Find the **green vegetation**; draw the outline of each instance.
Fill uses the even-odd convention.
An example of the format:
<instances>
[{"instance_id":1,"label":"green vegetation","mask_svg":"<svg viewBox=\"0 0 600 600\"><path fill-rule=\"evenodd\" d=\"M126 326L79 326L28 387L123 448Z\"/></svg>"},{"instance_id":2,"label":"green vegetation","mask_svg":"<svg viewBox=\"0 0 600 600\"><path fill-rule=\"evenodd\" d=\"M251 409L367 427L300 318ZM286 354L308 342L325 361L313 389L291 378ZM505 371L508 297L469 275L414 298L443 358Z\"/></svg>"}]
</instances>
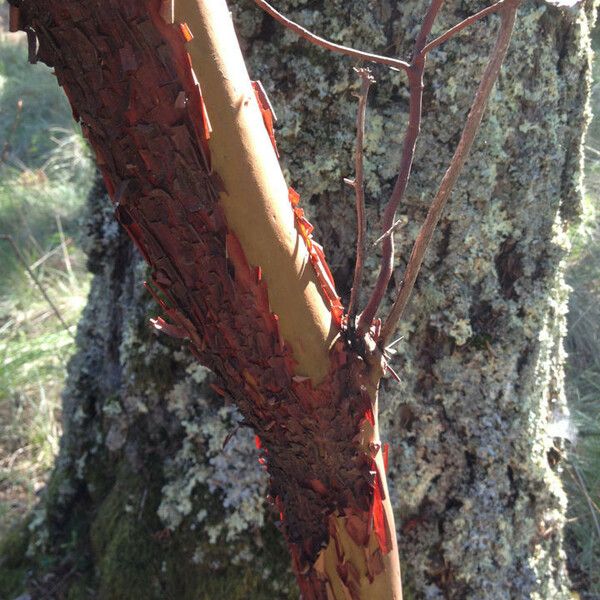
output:
<instances>
[{"instance_id":1,"label":"green vegetation","mask_svg":"<svg viewBox=\"0 0 600 600\"><path fill-rule=\"evenodd\" d=\"M184 600L206 600L216 598L243 600L249 597L258 600L272 598L272 586L265 584L262 569L267 564L276 581L289 584L288 556L280 550L279 533L272 524L265 531L260 552L264 562L233 564L223 562L222 544L232 544L222 539L216 544L200 540L189 526L184 526L174 535L162 525L156 514L161 495L161 482L145 478L121 464L112 489L102 502L91 526L90 541L93 554L97 557L95 583L99 597L109 600L124 600L135 597L160 600L166 597ZM222 508L216 499L206 491L206 506L218 515ZM277 596L283 600L296 598L294 591Z\"/></svg>"},{"instance_id":2,"label":"green vegetation","mask_svg":"<svg viewBox=\"0 0 600 600\"><path fill-rule=\"evenodd\" d=\"M28 542L28 521L25 520L4 534L0 540L0 551L2 575L0 579L0 597L5 598L11 598L15 597L22 591L23 585L23 580L26 573L26 565L24 559L27 550Z\"/></svg>"},{"instance_id":3,"label":"green vegetation","mask_svg":"<svg viewBox=\"0 0 600 600\"><path fill-rule=\"evenodd\" d=\"M28 66L25 46L15 36L4 34L0 39L0 234L0 317L0 485L0 537L29 511L45 481L57 450L60 433L60 395L65 375L65 367L74 348L75 327L86 298L88 283L84 257L78 246L81 211L93 172L93 167L84 143L73 122L70 109L50 70L42 65ZM65 327L15 252L11 240L64 321Z\"/></svg>"},{"instance_id":4,"label":"green vegetation","mask_svg":"<svg viewBox=\"0 0 600 600\"><path fill-rule=\"evenodd\" d=\"M572 443L564 471L564 481L569 499L567 535L569 566L574 586L583 599L600 598L600 60L596 59L594 65L594 82L592 100L592 110L595 116L590 127L586 144L586 190L581 221L570 234L573 246L567 271L567 281L572 288L569 306L569 330L566 347L569 357L567 365L567 392L572 421ZM600 31L596 28L593 42L596 53L600 50Z\"/></svg>"}]
</instances>

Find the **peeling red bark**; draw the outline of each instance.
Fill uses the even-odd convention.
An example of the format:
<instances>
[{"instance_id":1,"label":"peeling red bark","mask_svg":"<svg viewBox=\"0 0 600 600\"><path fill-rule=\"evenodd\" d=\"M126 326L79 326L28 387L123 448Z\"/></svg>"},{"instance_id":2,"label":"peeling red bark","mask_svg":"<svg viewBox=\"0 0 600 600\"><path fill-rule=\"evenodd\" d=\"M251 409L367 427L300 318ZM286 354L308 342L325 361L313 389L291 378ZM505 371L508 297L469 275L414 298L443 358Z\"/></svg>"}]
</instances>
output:
<instances>
[{"instance_id":1,"label":"peeling red bark","mask_svg":"<svg viewBox=\"0 0 600 600\"><path fill-rule=\"evenodd\" d=\"M39 58L53 68L93 149L115 207L115 214L151 267L152 279L148 286L164 310L165 317L154 320L155 328L178 338L187 338L192 353L222 379L221 389L235 400L247 424L255 430L262 460L270 475L270 498L281 514L281 527L289 543L304 598L326 599L332 586L313 568L320 552L337 533L331 518L335 514L344 517L347 531L356 544L364 547L370 580L384 569L382 555L390 552L394 535L382 509L385 492L375 458L382 451L380 442L361 434L366 424L373 430L376 386L381 373L381 360L367 361L340 336L331 351L328 378L316 387L294 372L294 358L279 329L278 316L271 313L267 288L259 265L250 265L217 200L223 184L212 168L209 149L210 123L185 45L190 36L189 29L163 21L161 0L111 0L83 3L72 0L26 0L21 3L20 22L34 29L39 39ZM312 227L305 218L295 191L289 190L297 227L305 242L319 282L337 324L341 326L343 309L321 247L311 237ZM358 598L359 574L351 561L346 561L340 542L338 573L351 598ZM260 108L273 141L270 113L259 97ZM380 544L376 551L366 550L373 529Z\"/></svg>"}]
</instances>

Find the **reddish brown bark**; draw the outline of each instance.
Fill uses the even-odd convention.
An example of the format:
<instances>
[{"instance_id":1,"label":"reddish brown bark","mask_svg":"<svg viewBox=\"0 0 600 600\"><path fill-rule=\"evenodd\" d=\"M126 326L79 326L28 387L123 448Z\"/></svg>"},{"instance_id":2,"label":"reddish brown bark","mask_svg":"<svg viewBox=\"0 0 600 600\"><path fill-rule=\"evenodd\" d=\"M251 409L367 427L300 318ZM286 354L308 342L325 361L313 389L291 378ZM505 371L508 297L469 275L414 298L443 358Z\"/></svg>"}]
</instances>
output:
<instances>
[{"instance_id":1,"label":"reddish brown bark","mask_svg":"<svg viewBox=\"0 0 600 600\"><path fill-rule=\"evenodd\" d=\"M34 29L39 39L39 58L53 67L95 152L118 218L147 260L152 272L150 287L170 323L158 318L156 325L169 334L188 339L191 351L222 379L222 393L232 398L255 433L271 478L270 497L280 514L281 527L289 543L304 598L361 597L362 580L373 581L385 568L385 557L395 546L395 531L384 505L386 494L381 445L376 424L376 391L383 364L378 349L351 349L342 331L331 348L325 379L315 387L308 378L299 376L290 346L282 336L277 315L271 313L268 291L259 265L250 265L237 236L230 229L219 196L225 184L211 165L209 119L184 45L190 38L187 28L165 22L160 0L83 3L72 0L27 0L21 4L21 24ZM316 275L338 331L341 325L341 308L321 252L310 238L310 225L304 220L293 191L291 197L298 231L307 246ZM325 574L329 554L320 552L328 545L337 553L335 582ZM347 539L364 553L362 559L345 554Z\"/></svg>"}]
</instances>

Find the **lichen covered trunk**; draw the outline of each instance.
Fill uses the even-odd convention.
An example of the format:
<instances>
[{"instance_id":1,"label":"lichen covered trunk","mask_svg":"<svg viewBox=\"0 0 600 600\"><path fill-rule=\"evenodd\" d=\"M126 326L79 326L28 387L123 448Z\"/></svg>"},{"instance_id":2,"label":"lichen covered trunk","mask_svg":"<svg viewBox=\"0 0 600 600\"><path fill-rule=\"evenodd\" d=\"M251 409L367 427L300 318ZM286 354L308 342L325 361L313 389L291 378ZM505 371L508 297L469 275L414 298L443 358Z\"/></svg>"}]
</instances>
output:
<instances>
[{"instance_id":1,"label":"lichen covered trunk","mask_svg":"<svg viewBox=\"0 0 600 600\"><path fill-rule=\"evenodd\" d=\"M406 597L424 598L570 598L562 548L562 529L566 500L560 484L560 440L554 437L566 410L562 381L563 342L566 295L561 265L568 248L566 228L580 208L582 139L588 117L590 5L566 14L541 4L524 4L520 11L508 56L469 161L441 221L403 325L399 327L396 360L391 363L403 382L386 381L380 397L382 434L391 443L389 478L396 515ZM283 124L278 136L287 167L311 203L317 228L335 251L329 257L337 281L351 281L352 261L345 249L352 245L352 195L344 191L340 176L351 172L355 101L349 92L355 84L347 62L333 60L284 33L281 43L294 58L289 75L272 66L283 50L264 41L273 31L248 8L238 12L240 27L250 39L248 54L261 80L277 79L270 94ZM493 38L485 21L431 54L425 80L424 121L411 184L400 213L406 222L397 237L396 287L400 283L411 245L449 161ZM278 8L306 26L328 35L341 30L337 42L407 57L425 3L376 2L369 13L360 2L334 2L297 8L294 2L280 2ZM409 101L402 75L377 70L369 113L366 160L369 223L376 226L394 181ZM478 2L448 3L437 25L437 33L484 5ZM340 118L334 123L313 117L329 109ZM379 261L373 256L366 267L373 274ZM325 93L335 81L336 96Z\"/></svg>"},{"instance_id":2,"label":"lichen covered trunk","mask_svg":"<svg viewBox=\"0 0 600 600\"><path fill-rule=\"evenodd\" d=\"M565 409L562 388L562 342L566 296L561 265L566 249L565 227L578 210L580 192L581 140L585 123L589 66L588 31L591 7L565 13L534 2L523 7L508 58L471 157L444 216L400 333L394 369L401 374L402 383L385 382L380 394L382 436L390 441L389 492L395 511L407 598L570 598L561 548L565 501L558 478L551 424ZM106 215L93 221L95 283L79 333L80 352L72 364L65 399L65 435L46 501L31 520L32 589L49 569L63 597L136 598L295 598L284 553L272 524L280 512L264 506L269 481L256 464L260 454L242 416L217 392L223 388L178 342L151 334L145 323L157 310L143 290L144 266ZM331 57L282 31L245 0L231 6L253 78L262 80L279 117L278 143L286 174L305 199L344 299L352 276L353 200L341 181L351 173L355 103L351 60ZM493 36L486 21L431 54L426 74L425 115L413 179L400 213L408 221L397 237L397 285L417 230L452 153ZM348 45L407 57L425 9L424 2L357 1L302 2L281 0L277 7L310 28ZM406 117L407 95L403 75L376 68L366 136L367 212L374 228L393 184ZM448 2L438 22L438 31L482 7L480 2ZM321 476L334 477L327 470L294 497L311 500L296 510L317 512L322 509ZM308 407L299 418L304 429L335 417L325 410ZM272 470L290 471L290 464L277 462L276 437L261 436ZM127 35L120 46L109 49L127 69L132 65ZM156 167L162 173L187 150L181 148ZM379 258L372 255L365 266L373 282ZM355 373L349 365L337 371L345 384ZM88 6L61 2L82 8L75 21L86 24ZM143 101L147 92L141 84L136 92ZM311 538L323 542L322 528Z\"/></svg>"}]
</instances>

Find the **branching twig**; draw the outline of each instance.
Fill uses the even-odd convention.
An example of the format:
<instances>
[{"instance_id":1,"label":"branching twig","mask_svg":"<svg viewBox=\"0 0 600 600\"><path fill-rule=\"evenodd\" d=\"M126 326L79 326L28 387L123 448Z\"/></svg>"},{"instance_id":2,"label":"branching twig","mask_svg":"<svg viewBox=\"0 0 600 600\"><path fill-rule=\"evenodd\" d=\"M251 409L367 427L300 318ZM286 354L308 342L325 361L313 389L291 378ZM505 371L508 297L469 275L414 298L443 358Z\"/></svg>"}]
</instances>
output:
<instances>
[{"instance_id":1,"label":"branching twig","mask_svg":"<svg viewBox=\"0 0 600 600\"><path fill-rule=\"evenodd\" d=\"M450 165L443 178L436 196L433 201L427 216L414 244L397 298L381 330L380 342L383 347L393 333L406 307L422 263L425 252L431 240L445 204L465 162L480 124L489 96L500 71L511 37L518 5L520 0L506 0L500 10L501 24L497 39L476 94L459 142ZM388 244L391 235L383 242Z\"/></svg>"},{"instance_id":2,"label":"branching twig","mask_svg":"<svg viewBox=\"0 0 600 600\"><path fill-rule=\"evenodd\" d=\"M426 54L452 37L468 26L490 14L494 13L500 10L505 3L505 0L500 0L500 1L465 19L464 20L448 30L437 38L426 45L423 50L423 53Z\"/></svg>"},{"instance_id":3,"label":"branching twig","mask_svg":"<svg viewBox=\"0 0 600 600\"><path fill-rule=\"evenodd\" d=\"M0 234L0 239L5 240L9 243L18 260L23 266L31 278L42 294L44 298L53 311L65 330L69 336L74 337L70 330L70 328L64 320L59 310L50 298L41 282L33 271L32 271L12 236L7 234Z\"/></svg>"},{"instance_id":4,"label":"branching twig","mask_svg":"<svg viewBox=\"0 0 600 600\"><path fill-rule=\"evenodd\" d=\"M366 250L366 224L364 182L364 138L367 102L370 87L375 81L369 69L355 69L361 79L361 85L358 97L357 130L355 156L355 177L351 184L355 191L357 219L357 243L355 269L348 311L348 321L352 327L359 307L364 261Z\"/></svg>"},{"instance_id":5,"label":"branching twig","mask_svg":"<svg viewBox=\"0 0 600 600\"><path fill-rule=\"evenodd\" d=\"M255 4L287 28L294 32L301 37L320 47L327 49L334 52L344 54L364 61L382 64L400 70L408 70L410 65L406 62L401 60L362 51L334 43L318 36L296 23L286 17L264 0L254 0Z\"/></svg>"},{"instance_id":6,"label":"branching twig","mask_svg":"<svg viewBox=\"0 0 600 600\"><path fill-rule=\"evenodd\" d=\"M465 125L461 139L412 250L398 296L382 329L379 343L383 347L395 328L403 313L420 269L425 251L431 239L445 203L464 164L480 124L487 100L498 74L509 43L519 0L502 0L465 19L429 43L426 43L444 0L432 0L414 45L412 57L410 63L364 52L336 44L319 37L285 17L264 0L254 0L257 5L289 29L318 46L363 60L375 62L402 69L407 73L410 93L408 126L405 136L398 175L393 191L382 220L382 235L377 242L383 241L381 267L373 292L365 308L358 318L357 328L358 334L364 334L372 324L383 299L393 272L394 260L394 248L393 233L399 223L395 218L396 211L405 193L412 168L417 139L420 131L423 95L423 76L427 54L471 24L496 11L501 14L502 21L497 41L477 92ZM349 310L349 315L353 315L357 308L357 297L360 284L364 254L359 241L357 251L357 261ZM357 211L361 211L359 193L357 187ZM359 215L359 239L361 234L361 224Z\"/></svg>"},{"instance_id":7,"label":"branching twig","mask_svg":"<svg viewBox=\"0 0 600 600\"><path fill-rule=\"evenodd\" d=\"M411 66L414 66L416 59L424 55L423 49L426 47L427 39L430 34L438 14L445 0L432 0L432 1L423 21L421 28L416 38L412 57Z\"/></svg>"},{"instance_id":8,"label":"branching twig","mask_svg":"<svg viewBox=\"0 0 600 600\"><path fill-rule=\"evenodd\" d=\"M419 33L415 42L411 64L407 72L409 83L410 96L409 107L409 121L404 141L399 173L391 197L384 214L382 228L385 233L393 224L396 211L404 195L411 172L417 139L420 132L423 92L423 76L425 65L425 56L423 49L436 17L443 4L443 0L433 0L425 17ZM392 236L388 236L383 242L381 267L375 287L367 305L359 318L357 329L359 333L365 333L371 325L384 296L393 271L394 255L394 245Z\"/></svg>"}]
</instances>

